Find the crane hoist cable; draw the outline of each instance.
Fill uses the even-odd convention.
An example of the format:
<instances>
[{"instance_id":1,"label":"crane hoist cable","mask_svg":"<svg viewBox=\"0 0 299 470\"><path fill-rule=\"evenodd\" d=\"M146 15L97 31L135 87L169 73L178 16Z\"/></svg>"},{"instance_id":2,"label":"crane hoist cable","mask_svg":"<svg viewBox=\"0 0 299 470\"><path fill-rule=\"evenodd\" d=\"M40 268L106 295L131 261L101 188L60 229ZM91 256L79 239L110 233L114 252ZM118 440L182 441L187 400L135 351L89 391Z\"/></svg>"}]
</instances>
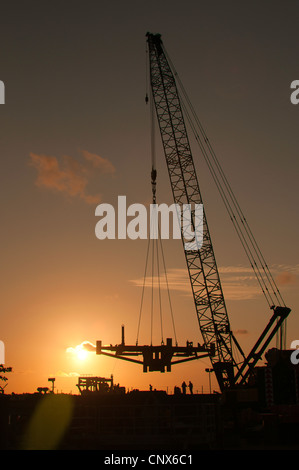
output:
<instances>
[{"instance_id":1,"label":"crane hoist cable","mask_svg":"<svg viewBox=\"0 0 299 470\"><path fill-rule=\"evenodd\" d=\"M162 265L164 273L165 281L173 331L176 346L178 344L176 331L172 304L171 300L169 283L168 279L163 246L162 242L160 229L159 225L158 216L152 218L150 228L150 234L146 254L145 269L144 273L140 308L138 321L136 345L138 345L140 331L141 319L144 302L144 298L150 254L151 254L151 295L150 318L150 340L152 345L154 326L154 304L155 276L157 270L158 301L160 316L161 344L164 344L163 310L162 305L160 261L160 255L162 258ZM153 100L149 98L147 89L146 91L145 103L150 103L150 109L151 159L151 176L152 198L153 210L156 210L157 205L156 192L156 184L157 176L155 142L155 120Z\"/></svg>"},{"instance_id":2,"label":"crane hoist cable","mask_svg":"<svg viewBox=\"0 0 299 470\"><path fill-rule=\"evenodd\" d=\"M199 146L209 170L215 183L236 232L263 294L270 308L276 304L286 306L278 287L267 264L255 237L241 208L212 146L188 96L180 78L167 52L163 49L181 92L180 97L186 117L195 138ZM285 347L286 341L286 319L280 328L280 347Z\"/></svg>"},{"instance_id":3,"label":"crane hoist cable","mask_svg":"<svg viewBox=\"0 0 299 470\"><path fill-rule=\"evenodd\" d=\"M221 192L222 198L226 203L226 207L229 212L233 222L237 223L237 215L240 220L241 226L236 225L235 228L238 226L240 235L244 227L243 236L244 242L253 261L253 268L257 270L257 275L261 275L258 265L258 261L269 285L262 279L260 284L264 285L265 293L271 300L274 303L270 290L270 287L276 300L285 306L285 303L270 271L269 267L264 258L250 227L224 172L200 121L195 111L183 85L166 51L164 50L178 84L182 93L181 97L183 106L190 126L198 143L203 153L207 164L219 191ZM248 242L244 240L247 235ZM193 118L190 117L190 112ZM249 244L252 245L250 249ZM206 149L204 145L206 143Z\"/></svg>"},{"instance_id":4,"label":"crane hoist cable","mask_svg":"<svg viewBox=\"0 0 299 470\"><path fill-rule=\"evenodd\" d=\"M229 201L226 194L222 187L218 177L205 151L205 149L198 135L196 133L195 137L198 143L204 157L206 163L211 173L213 179L220 194L222 200L229 215L231 221L235 229L244 250L249 260L251 266L256 276L257 280L269 306L273 305L273 301L269 292L268 286L265 283L264 279L258 266L254 258L253 253L248 242L245 237L241 227L233 211ZM185 108L185 114L192 130L195 132L192 121L189 120L188 112Z\"/></svg>"},{"instance_id":5,"label":"crane hoist cable","mask_svg":"<svg viewBox=\"0 0 299 470\"><path fill-rule=\"evenodd\" d=\"M176 331L173 310L167 273L167 269L166 265L162 240L158 218L156 218L157 224L156 228L157 232L157 238L155 236L153 240L157 239L157 266L158 271L159 293L160 304L161 318L161 322L162 342L163 344L163 326L162 317L161 294L160 278L159 265L159 244L162 258L165 281L170 311L172 326L176 345L178 344ZM156 195L156 182L157 178L156 157L155 125L155 111L153 99L151 92L149 101L150 103L151 136L151 163L152 165L151 174L152 194L153 204L157 204ZM148 65L148 58L146 62ZM147 72L147 77L149 75Z\"/></svg>"},{"instance_id":6,"label":"crane hoist cable","mask_svg":"<svg viewBox=\"0 0 299 470\"><path fill-rule=\"evenodd\" d=\"M242 225L246 219L240 217L241 225L240 224L225 193L217 175L206 153L198 134L194 133L197 141L202 151L202 153L216 185L228 213L231 221L235 229L239 239L260 287L270 308L276 303L270 290L269 286L274 280L266 263L259 266L258 261L261 262L260 259L256 260L254 253L255 249L250 246L251 240L245 237L248 230L242 231ZM285 348L286 338L286 324L282 324L280 331L280 348ZM273 292L274 296L279 303L281 300L282 305L286 306L277 287ZM191 128L193 128L192 121L189 120L188 111L183 105L184 110ZM266 280L263 274L263 272L266 276ZM269 282L267 285L267 278Z\"/></svg>"}]
</instances>

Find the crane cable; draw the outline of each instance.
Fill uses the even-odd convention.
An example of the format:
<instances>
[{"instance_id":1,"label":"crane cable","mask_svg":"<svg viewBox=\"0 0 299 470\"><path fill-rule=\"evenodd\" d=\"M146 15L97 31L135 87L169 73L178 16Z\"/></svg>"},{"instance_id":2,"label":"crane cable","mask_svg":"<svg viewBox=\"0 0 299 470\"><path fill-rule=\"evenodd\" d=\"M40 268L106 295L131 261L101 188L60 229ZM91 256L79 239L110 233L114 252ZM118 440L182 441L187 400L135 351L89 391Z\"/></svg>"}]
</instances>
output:
<instances>
[{"instance_id":1,"label":"crane cable","mask_svg":"<svg viewBox=\"0 0 299 470\"><path fill-rule=\"evenodd\" d=\"M142 312L143 308L146 283L148 266L150 251L150 247L152 243L151 289L151 315L150 340L152 345L154 322L154 296L155 260L157 267L158 293L160 318L161 340L161 344L164 344L163 321L162 306L161 283L160 267L159 246L162 257L163 267L167 292L173 330L176 345L178 344L174 319L173 309L171 299L164 253L159 225L158 218L152 217L150 228L150 235L148 241L142 290L141 301L138 323L136 345L138 345ZM156 206L156 179L157 175L156 164L155 139L155 124L153 99L148 97L148 82L147 80L148 74L146 70L146 95L145 100L146 104L150 101L151 154L151 174L152 196L152 204ZM153 225L156 220L157 226ZM148 59L146 62L146 66L148 66ZM148 55L148 50L146 52Z\"/></svg>"},{"instance_id":2,"label":"crane cable","mask_svg":"<svg viewBox=\"0 0 299 470\"><path fill-rule=\"evenodd\" d=\"M263 293L270 308L274 306L274 301L267 284L259 267L242 229L239 224L226 195L225 194L215 171L212 166L203 146L202 142L199 137L198 134L194 133L196 139L201 149L202 153L211 173L215 183L223 201L237 234L250 263L262 292ZM280 329L280 343L279 347L285 349L286 339L286 319ZM267 264L261 264L262 270L271 285L271 282L275 283ZM282 298L279 290L276 286L276 290L273 291L275 298L285 306L285 303ZM241 222L244 226L244 220L247 225L246 219L241 218ZM193 126L192 121L188 118L191 129ZM185 110L186 115L188 115L186 108ZM277 348L278 346L278 337L277 339ZM247 229L246 231L248 236Z\"/></svg>"},{"instance_id":3,"label":"crane cable","mask_svg":"<svg viewBox=\"0 0 299 470\"><path fill-rule=\"evenodd\" d=\"M274 301L270 290L272 291L275 299L284 306L286 305L272 275L268 265L263 256L255 238L243 213L221 166L199 119L190 101L176 70L163 46L164 53L168 61L179 86L186 101L187 105L182 100L182 107L183 107L196 140L198 143L219 192L232 222L258 282L266 300L270 308L274 308ZM280 348L286 348L286 319L280 327ZM217 170L224 186L229 197L225 196L225 192L216 174ZM186 106L188 105L198 130L191 119ZM241 226L240 228L234 211L232 207L234 207L237 215L240 220ZM208 152L205 150L203 142L206 144ZM213 161L216 167L216 171L213 167ZM208 154L210 154L212 161L211 160ZM228 201L230 197L231 203ZM258 266L259 262L260 268Z\"/></svg>"},{"instance_id":4,"label":"crane cable","mask_svg":"<svg viewBox=\"0 0 299 470\"><path fill-rule=\"evenodd\" d=\"M159 224L158 217L154 218L154 222L155 220L158 226L153 226L153 250L156 242L157 271L157 274L159 293L160 319L161 335L161 343L164 344L163 332L163 328L162 307L160 275L159 259L159 244L162 257L164 274L165 278L167 292L170 311L173 330L176 345L177 343L177 338L172 305L171 300L169 284L167 275L167 271L162 241ZM152 194L153 205L156 209L157 200L156 202L156 180L157 176L156 161L155 130L155 118L154 101L151 93L150 95L150 104L151 126L151 172ZM152 293L154 288L153 284L154 272L153 270L152 279ZM153 309L153 302L152 307Z\"/></svg>"},{"instance_id":5,"label":"crane cable","mask_svg":"<svg viewBox=\"0 0 299 470\"><path fill-rule=\"evenodd\" d=\"M257 280L269 306L273 305L273 302L267 286L264 281L258 266L254 259L252 252L243 234L240 226L232 209L228 199L219 181L219 179L213 168L200 139L197 134L195 137L200 147L203 154L205 160L211 173L217 188L220 194L224 204L236 231L245 252L249 260L251 266L256 276ZM190 126L193 126L192 122L189 121Z\"/></svg>"}]
</instances>

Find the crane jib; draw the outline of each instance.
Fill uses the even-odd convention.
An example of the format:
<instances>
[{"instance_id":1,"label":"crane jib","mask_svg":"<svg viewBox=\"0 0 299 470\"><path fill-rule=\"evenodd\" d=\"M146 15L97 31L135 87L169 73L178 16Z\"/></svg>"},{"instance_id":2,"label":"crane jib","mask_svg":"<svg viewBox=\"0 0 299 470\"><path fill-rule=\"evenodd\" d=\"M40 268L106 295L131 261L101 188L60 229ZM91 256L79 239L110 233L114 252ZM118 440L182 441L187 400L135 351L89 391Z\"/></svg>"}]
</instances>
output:
<instances>
[{"instance_id":1,"label":"crane jib","mask_svg":"<svg viewBox=\"0 0 299 470\"><path fill-rule=\"evenodd\" d=\"M202 199L196 173L179 97L174 76L164 53L161 36L148 33L147 37L149 48L150 70L150 78L153 97L172 190L175 203L180 204L202 204ZM201 333L206 344L215 343L215 355L211 360L219 372L219 379L222 388L233 382L233 361L230 326L213 248L206 218L204 213L204 243L201 250L188 252L184 249L196 309Z\"/></svg>"}]
</instances>

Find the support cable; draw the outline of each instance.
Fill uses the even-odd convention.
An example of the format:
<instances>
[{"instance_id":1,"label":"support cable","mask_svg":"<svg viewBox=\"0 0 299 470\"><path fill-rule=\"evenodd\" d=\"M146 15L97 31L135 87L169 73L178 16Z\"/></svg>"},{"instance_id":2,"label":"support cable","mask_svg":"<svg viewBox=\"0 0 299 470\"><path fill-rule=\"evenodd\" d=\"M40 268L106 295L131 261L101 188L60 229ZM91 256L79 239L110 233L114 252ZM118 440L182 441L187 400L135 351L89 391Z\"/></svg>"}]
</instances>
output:
<instances>
[{"instance_id":1,"label":"support cable","mask_svg":"<svg viewBox=\"0 0 299 470\"><path fill-rule=\"evenodd\" d=\"M142 292L141 299L141 303L140 307L138 323L137 332L136 345L138 345L139 334L140 330L140 326L142 313L144 298L145 287L147 270L149 255L149 251L151 239L149 237L146 255L145 269L144 274Z\"/></svg>"},{"instance_id":2,"label":"support cable","mask_svg":"<svg viewBox=\"0 0 299 470\"><path fill-rule=\"evenodd\" d=\"M136 345L138 344L143 306L149 259L151 244L152 246L151 287L151 306L150 310L151 314L150 327L151 344L152 346L154 323L154 297L155 259L156 255L157 272L160 317L161 339L161 344L164 344L163 321L163 315L161 289L161 282L159 256L159 241L160 243L160 251L161 251L169 304L170 308L172 323L176 345L178 344L174 320L173 310L171 300L165 260L162 243L158 219L154 217L151 221L150 232L147 248L141 300L138 323ZM146 104L150 101L151 154L151 174L152 196L152 204L156 206L156 180L157 174L156 165L155 142L155 118L153 100L148 97L148 83L146 79L146 95L145 100ZM158 223L156 227L155 221ZM148 60L146 62L148 65Z\"/></svg>"},{"instance_id":3,"label":"support cable","mask_svg":"<svg viewBox=\"0 0 299 470\"><path fill-rule=\"evenodd\" d=\"M158 239L160 242L160 246L162 257L166 283L167 291L172 322L174 335L176 344L177 344L177 338L174 319L173 310L171 300L165 260L162 242L159 224L158 218L156 219L157 223L157 262L158 276L159 288L160 310L161 333L162 339L162 345L163 343L163 321L162 316L161 295L160 274L159 269L158 246ZM156 179L157 175L156 162L155 130L155 116L154 101L151 93L150 98L150 103L151 125L151 157L152 169L151 176L152 182L153 204L156 204Z\"/></svg>"},{"instance_id":4,"label":"support cable","mask_svg":"<svg viewBox=\"0 0 299 470\"><path fill-rule=\"evenodd\" d=\"M262 276L249 245L248 244L240 226L233 211L228 199L222 187L218 177L208 157L204 147L200 138L196 133L195 137L199 145L206 163L211 173L213 179L220 194L222 200L229 215L246 255L247 255L250 265L254 272L261 289L266 299L269 306L273 305L273 301L269 292L269 290ZM195 132L193 125L187 110L185 108L185 111L189 124L194 132Z\"/></svg>"},{"instance_id":5,"label":"support cable","mask_svg":"<svg viewBox=\"0 0 299 470\"><path fill-rule=\"evenodd\" d=\"M156 240L156 245L157 265L157 274L158 282L159 300L160 319L161 335L161 344L164 344L163 327L162 308L161 290L160 275L159 256L159 249L158 240Z\"/></svg>"},{"instance_id":6,"label":"support cable","mask_svg":"<svg viewBox=\"0 0 299 470\"><path fill-rule=\"evenodd\" d=\"M266 298L269 303L274 304L273 299L269 291L269 286L273 291L274 297L285 306L280 292L276 284L254 236L235 196L216 155L205 132L201 123L198 118L179 77L168 55L164 51L183 94L185 100L193 116L195 122L200 132L214 163L215 166L218 171L228 195L231 198L232 206L228 201L227 197L225 197L226 202L225 206L228 211L236 229L240 235L243 227L253 250L250 249L247 242L245 244L245 235L242 235L243 241L242 246L247 245L247 256L250 256L250 263L254 270L256 276L260 278L259 283ZM214 180L216 183L216 171L212 168L212 164L207 152L204 148L204 145L187 111L188 120L196 139L199 144ZM216 185L224 201L224 192L218 178ZM236 224L236 216L232 208L233 205L241 223L241 227ZM256 259L260 263L264 277L257 265ZM186 112L187 108L184 102L183 103ZM267 285L264 278L265 275L268 285ZM255 253L256 258L254 257L253 252Z\"/></svg>"},{"instance_id":7,"label":"support cable","mask_svg":"<svg viewBox=\"0 0 299 470\"><path fill-rule=\"evenodd\" d=\"M178 344L177 339L175 324L174 319L173 310L171 301L169 285L168 280L167 272L164 255L161 237L160 235L159 238L161 247L161 251L162 255L164 272L165 276L165 280L167 289L168 297L170 308L171 317L173 328L176 346Z\"/></svg>"},{"instance_id":8,"label":"support cable","mask_svg":"<svg viewBox=\"0 0 299 470\"><path fill-rule=\"evenodd\" d=\"M153 239L152 248L152 266L151 285L152 283L151 290L151 346L152 344L153 328L153 324L154 306L154 270L155 252L155 244Z\"/></svg>"}]
</instances>

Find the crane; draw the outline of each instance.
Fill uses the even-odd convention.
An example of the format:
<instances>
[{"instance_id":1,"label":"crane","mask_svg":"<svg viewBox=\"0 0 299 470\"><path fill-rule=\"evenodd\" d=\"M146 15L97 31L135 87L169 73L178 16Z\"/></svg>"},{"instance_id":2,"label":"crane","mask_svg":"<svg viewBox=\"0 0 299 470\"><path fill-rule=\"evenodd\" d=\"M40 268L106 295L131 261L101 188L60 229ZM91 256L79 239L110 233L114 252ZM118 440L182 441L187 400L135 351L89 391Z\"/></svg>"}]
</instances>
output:
<instances>
[{"instance_id":1,"label":"crane","mask_svg":"<svg viewBox=\"0 0 299 470\"><path fill-rule=\"evenodd\" d=\"M190 211L187 216L191 222L192 233L196 234L197 222L195 206L203 206L203 202L184 117L186 115L227 210L264 295L272 312L271 318L253 347L247 356L232 332L206 215L204 209L201 216L202 240L201 245L185 243L185 224L180 221L181 237L196 312L203 343L196 346L191 342L187 341L185 346L173 345L171 337L157 345L138 345L138 334L135 345L126 345L124 338L124 326L122 326L122 339L120 344L112 345L103 345L101 340L96 342L96 353L143 365L143 372L151 371L170 372L173 364L209 357L212 367L209 372L214 371L221 391L247 385L251 382L255 366L276 334L280 333L280 343L282 349L285 322L291 310L285 304L247 222L200 122L197 117L175 70L165 50L160 34L147 33L151 95L151 110L156 113L174 202L182 218L186 217L184 207L189 207ZM153 151L151 175L153 203L156 206L156 185L157 171ZM177 81L181 87L187 104L182 100L178 90ZM233 351L233 347L241 356L241 361ZM150 101L146 95L146 102Z\"/></svg>"},{"instance_id":2,"label":"crane","mask_svg":"<svg viewBox=\"0 0 299 470\"><path fill-rule=\"evenodd\" d=\"M268 323L247 357L232 332L217 265L205 211L203 215L203 244L200 249L188 250L184 248L184 252L199 326L206 347L213 349L214 353L210 358L220 389L224 390L239 385L246 385L256 364L277 332L282 331L284 323L291 310L284 303L259 249L254 246L254 250L250 249L242 231L238 232L264 294L273 313ZM147 33L147 39L150 69L150 77L151 93L158 123L174 201L177 205L189 204L193 207L197 204L204 204L198 181L183 113L183 105L179 94L175 76L177 75L165 50L160 34ZM241 213L241 224L238 225L235 214L229 213L236 229L245 227L247 234L255 245L255 240L247 226L246 220ZM206 145L219 167L209 141L204 132L202 132L201 146ZM263 275L259 276L260 272L254 257L254 251L262 262ZM242 361L237 361L233 353L233 345L237 348L242 357ZM273 288L275 303L273 303L269 288L265 283L265 277ZM227 204L226 195L222 192L224 202ZM191 215L195 228L194 210ZM231 191L224 178L229 194ZM182 231L182 241L184 236Z\"/></svg>"}]
</instances>

